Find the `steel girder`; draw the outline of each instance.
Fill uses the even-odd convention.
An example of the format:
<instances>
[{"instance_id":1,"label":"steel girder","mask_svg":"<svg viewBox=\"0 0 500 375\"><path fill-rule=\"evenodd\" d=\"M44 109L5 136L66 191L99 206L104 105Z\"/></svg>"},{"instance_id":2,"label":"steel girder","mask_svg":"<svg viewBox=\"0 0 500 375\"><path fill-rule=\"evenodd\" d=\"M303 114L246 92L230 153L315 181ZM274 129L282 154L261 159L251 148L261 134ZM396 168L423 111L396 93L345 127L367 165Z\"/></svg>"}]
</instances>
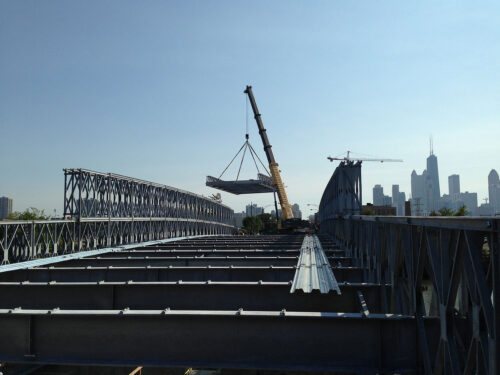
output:
<instances>
[{"instance_id":1,"label":"steel girder","mask_svg":"<svg viewBox=\"0 0 500 375\"><path fill-rule=\"evenodd\" d=\"M76 252L164 239L187 236L229 234L233 231L232 225L216 222L197 221L193 219L150 218L116 218L110 219L100 218L82 219L35 221L6 221L0 222L0 264L6 264L44 257L54 256Z\"/></svg>"},{"instance_id":2,"label":"steel girder","mask_svg":"<svg viewBox=\"0 0 500 375\"><path fill-rule=\"evenodd\" d=\"M360 214L362 207L361 163L361 162L354 163L355 162L341 162L334 172L325 189L320 202L319 209L319 221L322 222L328 218L340 215L353 214Z\"/></svg>"},{"instance_id":3,"label":"steel girder","mask_svg":"<svg viewBox=\"0 0 500 375\"><path fill-rule=\"evenodd\" d=\"M104 364L202 367L217 368L251 368L293 370L325 370L355 373L415 373L417 345L414 318L395 315L376 314L366 317L361 313L315 313L282 311L274 312L231 311L131 310L0 310L0 329L3 338L0 342L1 360L17 362L83 364ZM425 322L432 328L436 329L436 318Z\"/></svg>"},{"instance_id":4,"label":"steel girder","mask_svg":"<svg viewBox=\"0 0 500 375\"><path fill-rule=\"evenodd\" d=\"M44 363L185 366L295 370L325 370L355 373L376 373L387 372L414 373L417 367L415 317L402 314L387 314L392 296L391 286L377 283L359 283L364 271L358 267L340 267L334 262L342 253L327 237L321 238L342 294L290 293L290 287L298 265L278 266L274 264L279 258L289 259L291 254L298 254L304 236L258 236L201 238L128 249L126 257L105 256L109 262L120 261L125 266L88 267L88 260L82 259L0 273L0 361ZM187 265L154 266L158 262L185 262L186 253L190 261L207 262L205 266ZM429 318L424 324L435 326L437 318ZM257 259L265 266L247 266ZM220 254L229 254L222 258L227 265L220 267ZM130 266L137 260L144 263L137 267ZM246 265L236 266L235 261Z\"/></svg>"},{"instance_id":5,"label":"steel girder","mask_svg":"<svg viewBox=\"0 0 500 375\"><path fill-rule=\"evenodd\" d=\"M135 281L117 282L89 282L79 281L77 282L52 282L44 283L22 282L0 282L0 309L13 309L21 305L24 309L53 309L56 303L58 308L69 310L120 310L128 308L136 310L163 310L167 308L174 310L236 310L240 308L253 311L279 311L283 309L290 311L310 311L358 313L360 309L358 291L362 293L371 313L384 313L388 302L383 299L380 284L340 283L342 295L314 293L290 293L290 282L265 282L261 281L243 282L216 282L212 281L192 282L181 281L167 282L139 282ZM390 286L385 286L387 298L390 298Z\"/></svg>"},{"instance_id":6,"label":"steel girder","mask_svg":"<svg viewBox=\"0 0 500 375\"><path fill-rule=\"evenodd\" d=\"M137 267L67 267L63 265L59 267L39 267L20 270L7 273L0 273L0 281L16 281L47 282L51 281L62 282L68 282L80 280L85 281L126 281L130 280L141 281L202 281L206 280L217 281L252 281L256 280L280 282L293 280L296 267L260 266L262 267L231 266L216 267L212 266L198 267L153 267L149 266ZM332 267L337 279L353 283L362 281L364 270L360 267Z\"/></svg>"},{"instance_id":7,"label":"steel girder","mask_svg":"<svg viewBox=\"0 0 500 375\"><path fill-rule=\"evenodd\" d=\"M0 222L0 264L4 264L92 249L96 249L177 237L204 235L231 234L233 228L232 224L233 212L230 208L212 200L189 192L162 185L113 174L105 174L82 169L65 169L64 215L69 220L24 221Z\"/></svg>"},{"instance_id":8,"label":"steel girder","mask_svg":"<svg viewBox=\"0 0 500 375\"><path fill-rule=\"evenodd\" d=\"M126 217L179 218L218 222L231 225L233 213L232 209L211 199L197 195L193 193L164 185L110 173L103 173L82 169L64 169L65 179L64 215L75 217Z\"/></svg>"},{"instance_id":9,"label":"steel girder","mask_svg":"<svg viewBox=\"0 0 500 375\"><path fill-rule=\"evenodd\" d=\"M419 372L429 374L484 374L495 375L499 373L500 346L498 342L500 331L500 313L498 309L500 302L500 219L492 217L481 218L459 217L382 217L345 215L355 213L344 209L352 206L354 190L346 177L352 172L353 165L341 163L334 173L323 194L319 212L321 233L329 235L353 258L353 265L363 268L365 282L391 284L390 312L411 315L415 318L415 327L418 331L419 353ZM434 333L426 326L425 319L429 317L434 317L439 320L439 340L428 339Z\"/></svg>"},{"instance_id":10,"label":"steel girder","mask_svg":"<svg viewBox=\"0 0 500 375\"><path fill-rule=\"evenodd\" d=\"M376 283L391 283L390 312L414 315L419 336L422 372L460 374L476 373L493 375L498 373L500 315L498 311L500 282L499 248L500 244L500 219L492 218L399 218L351 216L327 219L321 223L321 232L329 234L346 249L346 254L352 256L354 264L365 269L364 281ZM430 333L423 322L425 317L436 317L440 322L440 339L433 343L428 339ZM463 321L465 329L459 328Z\"/></svg>"}]
</instances>

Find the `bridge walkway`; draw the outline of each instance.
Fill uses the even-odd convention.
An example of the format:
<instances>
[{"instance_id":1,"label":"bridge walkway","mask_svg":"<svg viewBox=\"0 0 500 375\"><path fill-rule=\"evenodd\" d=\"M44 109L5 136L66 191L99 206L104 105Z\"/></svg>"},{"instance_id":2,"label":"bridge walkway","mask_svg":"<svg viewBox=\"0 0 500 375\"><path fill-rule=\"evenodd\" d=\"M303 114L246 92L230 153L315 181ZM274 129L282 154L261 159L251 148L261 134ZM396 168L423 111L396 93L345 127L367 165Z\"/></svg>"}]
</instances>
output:
<instances>
[{"instance_id":1,"label":"bridge walkway","mask_svg":"<svg viewBox=\"0 0 500 375\"><path fill-rule=\"evenodd\" d=\"M224 236L200 238L141 247L29 268L0 273L0 361L45 364L75 365L94 364L110 366L148 366L275 370L286 371L333 371L338 373L418 373L416 326L413 316L390 313L391 285L364 282L365 269L358 266L324 234L320 239L342 294L290 292L303 240L302 235L282 235L277 236Z\"/></svg>"}]
</instances>

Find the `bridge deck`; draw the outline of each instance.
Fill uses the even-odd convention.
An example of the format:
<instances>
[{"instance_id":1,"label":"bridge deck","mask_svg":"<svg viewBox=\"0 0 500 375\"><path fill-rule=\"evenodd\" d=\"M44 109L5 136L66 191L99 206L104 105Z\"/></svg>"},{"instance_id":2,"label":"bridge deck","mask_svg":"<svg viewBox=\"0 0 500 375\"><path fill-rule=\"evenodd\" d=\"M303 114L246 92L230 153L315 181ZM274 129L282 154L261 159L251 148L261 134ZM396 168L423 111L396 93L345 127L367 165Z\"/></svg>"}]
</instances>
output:
<instances>
[{"instance_id":1,"label":"bridge deck","mask_svg":"<svg viewBox=\"0 0 500 375\"><path fill-rule=\"evenodd\" d=\"M351 260L325 236L321 240L342 293L290 293L303 236L256 236L203 238L137 248L117 253L65 261L51 265L0 273L0 361L42 363L83 364L184 366L294 370L321 370L355 372L386 372L415 373L417 366L417 343L414 317L387 313L391 286L363 282L363 268L351 266ZM435 320L427 318L426 325L436 324Z\"/></svg>"}]
</instances>

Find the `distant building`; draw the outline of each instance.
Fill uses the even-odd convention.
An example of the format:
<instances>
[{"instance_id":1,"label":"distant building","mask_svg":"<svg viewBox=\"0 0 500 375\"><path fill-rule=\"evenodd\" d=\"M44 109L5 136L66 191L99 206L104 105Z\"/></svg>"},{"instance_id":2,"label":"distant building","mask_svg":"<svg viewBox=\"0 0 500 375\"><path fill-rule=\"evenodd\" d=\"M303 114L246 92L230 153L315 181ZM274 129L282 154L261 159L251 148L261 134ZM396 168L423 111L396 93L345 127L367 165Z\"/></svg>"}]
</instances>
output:
<instances>
[{"instance_id":1,"label":"distant building","mask_svg":"<svg viewBox=\"0 0 500 375\"><path fill-rule=\"evenodd\" d=\"M406 197L405 198L405 193L399 191L399 185L393 185L392 188L392 206L396 208L397 215L399 216L403 216L404 214L404 209Z\"/></svg>"},{"instance_id":2,"label":"distant building","mask_svg":"<svg viewBox=\"0 0 500 375\"><path fill-rule=\"evenodd\" d=\"M405 209L404 216L411 216L411 201L405 201Z\"/></svg>"},{"instance_id":3,"label":"distant building","mask_svg":"<svg viewBox=\"0 0 500 375\"><path fill-rule=\"evenodd\" d=\"M458 194L460 194L460 180L459 175L455 174L448 176L448 181L449 193L450 197L452 197Z\"/></svg>"},{"instance_id":4,"label":"distant building","mask_svg":"<svg viewBox=\"0 0 500 375\"><path fill-rule=\"evenodd\" d=\"M477 208L477 216L492 216L494 215L494 211L493 206L489 203L480 204L482 205Z\"/></svg>"},{"instance_id":5,"label":"distant building","mask_svg":"<svg viewBox=\"0 0 500 375\"><path fill-rule=\"evenodd\" d=\"M478 202L477 199L477 193L464 192L452 195L445 194L440 198L439 203L439 208L445 208L457 211L460 207L465 206L468 212L467 216L472 216L477 215Z\"/></svg>"},{"instance_id":6,"label":"distant building","mask_svg":"<svg viewBox=\"0 0 500 375\"><path fill-rule=\"evenodd\" d=\"M392 206L396 208L397 214L399 215L398 205L399 203L399 185L395 184L397 185L392 185Z\"/></svg>"},{"instance_id":7,"label":"distant building","mask_svg":"<svg viewBox=\"0 0 500 375\"><path fill-rule=\"evenodd\" d=\"M457 209L463 205L465 205L468 212L468 216L473 216L477 215L478 204L477 193L471 193L466 191L465 193L460 193L458 196L457 204L455 205L456 209Z\"/></svg>"},{"instance_id":8,"label":"distant building","mask_svg":"<svg viewBox=\"0 0 500 375\"><path fill-rule=\"evenodd\" d=\"M12 212L13 203L13 199L12 198L4 197L0 197L0 220L3 219L7 219L8 217Z\"/></svg>"},{"instance_id":9,"label":"distant building","mask_svg":"<svg viewBox=\"0 0 500 375\"><path fill-rule=\"evenodd\" d=\"M373 205L377 206L381 206L384 205L384 198L383 189L381 185L375 185L373 188Z\"/></svg>"},{"instance_id":10,"label":"distant building","mask_svg":"<svg viewBox=\"0 0 500 375\"><path fill-rule=\"evenodd\" d=\"M427 209L430 211L439 209L440 191L437 157L433 153L432 146L431 148L431 153L427 159L426 193L425 191L428 200L427 205Z\"/></svg>"},{"instance_id":11,"label":"distant building","mask_svg":"<svg viewBox=\"0 0 500 375\"><path fill-rule=\"evenodd\" d=\"M383 198L383 204L381 205L386 206L391 206L392 204L392 198L389 196L384 195Z\"/></svg>"},{"instance_id":12,"label":"distant building","mask_svg":"<svg viewBox=\"0 0 500 375\"><path fill-rule=\"evenodd\" d=\"M257 206L257 204L251 204L246 206L246 216L257 216L263 213L264 213L264 209L261 207Z\"/></svg>"},{"instance_id":13,"label":"distant building","mask_svg":"<svg viewBox=\"0 0 500 375\"><path fill-rule=\"evenodd\" d=\"M411 177L411 187L412 205L411 210L414 215L419 216L427 216L432 211L438 211L441 201L440 191L438 167L437 157L433 154L432 143L431 145L430 154L427 160L427 169L419 176L414 169L412 172Z\"/></svg>"},{"instance_id":14,"label":"distant building","mask_svg":"<svg viewBox=\"0 0 500 375\"><path fill-rule=\"evenodd\" d=\"M411 175L411 186L412 206L411 210L414 216L423 216L427 215L427 208L425 196L425 182L427 173L425 169L422 174L418 175L414 169Z\"/></svg>"},{"instance_id":15,"label":"distant building","mask_svg":"<svg viewBox=\"0 0 500 375\"><path fill-rule=\"evenodd\" d=\"M292 208L292 212L295 218L301 219L302 217L302 213L298 204L293 204L291 208Z\"/></svg>"},{"instance_id":16,"label":"distant building","mask_svg":"<svg viewBox=\"0 0 500 375\"><path fill-rule=\"evenodd\" d=\"M283 217L282 210L280 209L278 209L278 217L281 218ZM273 210L272 209L271 214L274 218L276 216L276 212L277 211Z\"/></svg>"},{"instance_id":17,"label":"distant building","mask_svg":"<svg viewBox=\"0 0 500 375\"><path fill-rule=\"evenodd\" d=\"M500 181L499 176L496 170L492 169L488 176L488 183L489 201L492 207L493 213L500 213Z\"/></svg>"},{"instance_id":18,"label":"distant building","mask_svg":"<svg viewBox=\"0 0 500 375\"><path fill-rule=\"evenodd\" d=\"M233 218L233 225L238 228L239 228L243 227L243 220L246 216L245 212L240 212L236 213L235 211Z\"/></svg>"},{"instance_id":19,"label":"distant building","mask_svg":"<svg viewBox=\"0 0 500 375\"><path fill-rule=\"evenodd\" d=\"M362 208L362 212L366 212L370 211L373 212L373 215L378 216L396 216L396 208L389 205L378 206L368 203L367 205L363 205Z\"/></svg>"}]
</instances>

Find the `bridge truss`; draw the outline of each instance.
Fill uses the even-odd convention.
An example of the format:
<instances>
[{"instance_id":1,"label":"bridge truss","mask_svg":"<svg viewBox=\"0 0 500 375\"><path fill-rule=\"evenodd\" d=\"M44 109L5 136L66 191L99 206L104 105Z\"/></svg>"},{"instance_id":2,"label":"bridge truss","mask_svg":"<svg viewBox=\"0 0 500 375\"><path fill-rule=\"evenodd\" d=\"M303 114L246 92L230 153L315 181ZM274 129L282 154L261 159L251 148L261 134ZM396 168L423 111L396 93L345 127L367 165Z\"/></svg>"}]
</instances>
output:
<instances>
[{"instance_id":1,"label":"bridge truss","mask_svg":"<svg viewBox=\"0 0 500 375\"><path fill-rule=\"evenodd\" d=\"M43 257L54 256L62 254L177 237L202 235L231 234L233 227L232 223L233 213L232 209L213 200L193 193L163 185L109 173L107 174L81 169L65 169L64 220L22 221L0 221L0 263L5 264Z\"/></svg>"},{"instance_id":2,"label":"bridge truss","mask_svg":"<svg viewBox=\"0 0 500 375\"><path fill-rule=\"evenodd\" d=\"M383 302L388 312L413 317L418 343L418 373L433 374L498 374L500 319L498 307L500 303L500 218L438 217L375 217L354 215L361 204L354 195L353 185L346 177L343 181L340 176L357 176L356 165L340 163L323 195L319 212L321 232L328 235L351 257L354 265L364 269L363 281L382 285L390 285ZM353 201L359 206L351 210ZM435 338L436 329L439 335Z\"/></svg>"}]
</instances>

